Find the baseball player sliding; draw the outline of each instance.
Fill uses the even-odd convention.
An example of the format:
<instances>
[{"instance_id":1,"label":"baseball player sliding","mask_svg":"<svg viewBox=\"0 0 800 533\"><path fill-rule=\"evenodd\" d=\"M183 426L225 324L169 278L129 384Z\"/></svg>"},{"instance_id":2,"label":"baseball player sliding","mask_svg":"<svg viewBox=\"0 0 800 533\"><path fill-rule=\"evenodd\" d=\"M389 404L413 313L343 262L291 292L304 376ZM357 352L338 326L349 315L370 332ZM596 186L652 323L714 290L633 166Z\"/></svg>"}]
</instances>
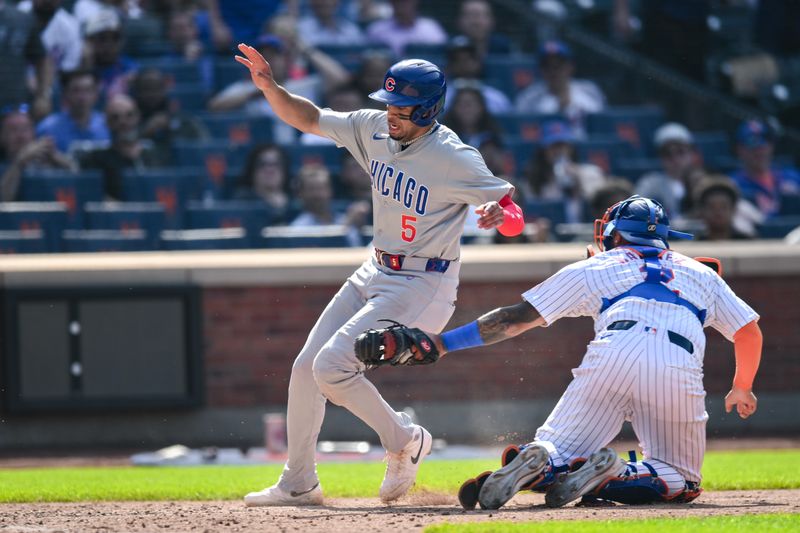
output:
<instances>
[{"instance_id":1,"label":"baseball player sliding","mask_svg":"<svg viewBox=\"0 0 800 533\"><path fill-rule=\"evenodd\" d=\"M595 334L579 367L573 370L574 378L531 444L505 449L502 468L465 481L458 494L464 508L498 509L522 489L546 491L546 504L556 508L579 498L641 504L660 501L688 502L699 496L707 417L701 371L705 346L704 326L712 326L735 344L736 371L731 390L724 399L727 412L735 406L742 419L754 414L758 402L751 389L761 357L762 337L756 312L735 295L718 273L697 261L669 249L668 238L692 238L688 234L672 231L661 204L636 195L611 207L595 225L595 242L601 253L568 266L522 295L523 302L491 311L465 326L437 335L399 325L363 333L355 342L359 357L371 364L417 364L433 362L444 353L503 341L537 326L547 326L562 317L591 316L595 321ZM631 421L644 455L643 460L626 462L607 446L617 436L625 420Z\"/></svg>"},{"instance_id":2,"label":"baseball player sliding","mask_svg":"<svg viewBox=\"0 0 800 533\"><path fill-rule=\"evenodd\" d=\"M481 228L496 228L505 235L518 235L524 225L521 210L511 199L513 186L491 174L477 150L462 143L452 131L435 120L443 108L446 84L440 69L424 60L404 60L389 68L382 87L369 97L386 104L386 111L366 110L344 113L319 108L305 98L289 93L274 81L270 66L254 48L241 43L236 60L249 69L253 80L280 119L301 131L328 137L348 150L371 177L375 250L357 271L342 286L317 321L293 366L289 385L287 422L288 460L277 484L244 497L247 506L318 505L324 500L316 470L315 450L327 400L347 408L377 432L389 458L379 494L385 503L403 496L414 483L420 463L431 451L432 437L426 429L413 423L407 414L393 410L364 375L366 366L354 356L354 339L360 332L380 325L379 319L392 318L438 332L445 326L453 313L458 282L460 237L469 205L476 205Z\"/></svg>"}]
</instances>

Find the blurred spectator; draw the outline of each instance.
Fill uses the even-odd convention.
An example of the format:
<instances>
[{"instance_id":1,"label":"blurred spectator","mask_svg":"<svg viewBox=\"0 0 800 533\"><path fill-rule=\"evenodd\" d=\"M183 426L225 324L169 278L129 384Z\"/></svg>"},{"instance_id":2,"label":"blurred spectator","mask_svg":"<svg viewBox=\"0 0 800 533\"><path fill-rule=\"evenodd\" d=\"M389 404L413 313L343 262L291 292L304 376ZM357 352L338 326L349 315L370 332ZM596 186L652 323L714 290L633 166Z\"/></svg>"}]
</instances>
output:
<instances>
[{"instance_id":1,"label":"blurred spectator","mask_svg":"<svg viewBox=\"0 0 800 533\"><path fill-rule=\"evenodd\" d=\"M658 200L663 206L670 217L679 217L688 206L691 199L688 191L690 186L688 182L690 173L701 168L699 154L696 149L691 132L683 124L673 123L667 123L658 128L654 135L654 142L663 170L648 173L642 176L636 183L636 194Z\"/></svg>"},{"instance_id":2,"label":"blurred spectator","mask_svg":"<svg viewBox=\"0 0 800 533\"><path fill-rule=\"evenodd\" d=\"M52 104L51 100L53 84L54 67L46 52L40 37L40 32L32 15L18 10L9 2L1 1L0 6L0 44L0 93L0 109L21 105L29 101L28 88L26 82L28 65L34 65L36 72L31 113L34 119L39 119L50 113Z\"/></svg>"},{"instance_id":3,"label":"blurred spectator","mask_svg":"<svg viewBox=\"0 0 800 533\"><path fill-rule=\"evenodd\" d=\"M450 109L455 98L455 85L460 80L471 81L474 87L479 87L490 113L505 113L513 110L510 100L506 95L498 89L489 85L482 81L483 61L476 46L471 43L466 37L461 36L451 40L448 47L446 72L448 81L447 94L445 100L445 112Z\"/></svg>"},{"instance_id":4,"label":"blurred spectator","mask_svg":"<svg viewBox=\"0 0 800 533\"><path fill-rule=\"evenodd\" d=\"M325 46L357 45L365 43L365 36L357 25L343 17L339 12L340 0L309 0L311 13L300 18L297 24L297 31L308 44L315 46Z\"/></svg>"},{"instance_id":5,"label":"blurred spectator","mask_svg":"<svg viewBox=\"0 0 800 533\"><path fill-rule=\"evenodd\" d=\"M695 198L695 212L698 218L705 223L706 231L699 240L741 240L752 238L735 228L735 218L739 196L735 184L726 176L709 176L700 181L694 192Z\"/></svg>"},{"instance_id":6,"label":"blurred spectator","mask_svg":"<svg viewBox=\"0 0 800 533\"><path fill-rule=\"evenodd\" d=\"M528 170L527 182L519 183L526 197L547 200L565 200L566 221L572 223L585 221L584 207L606 180L602 170L595 165L577 162L574 143L576 138L569 124L563 121L557 120L543 124L541 143Z\"/></svg>"},{"instance_id":7,"label":"blurred spectator","mask_svg":"<svg viewBox=\"0 0 800 533\"><path fill-rule=\"evenodd\" d=\"M262 200L273 210L273 224L284 224L288 222L290 202L289 189L289 164L288 157L280 146L269 143L256 145L249 153L246 163L238 184L232 196L236 200Z\"/></svg>"},{"instance_id":8,"label":"blurred spectator","mask_svg":"<svg viewBox=\"0 0 800 533\"><path fill-rule=\"evenodd\" d=\"M282 4L281 0L207 0L207 5L213 42L217 50L221 52L227 52L239 43L252 44L261 33L264 23L274 16Z\"/></svg>"},{"instance_id":9,"label":"blurred spectator","mask_svg":"<svg viewBox=\"0 0 800 533\"><path fill-rule=\"evenodd\" d=\"M126 19L136 19L142 16L142 10L139 0L78 0L74 3L73 12L84 30L92 19L97 15L103 11L112 10L118 15Z\"/></svg>"},{"instance_id":10,"label":"blurred spectator","mask_svg":"<svg viewBox=\"0 0 800 533\"><path fill-rule=\"evenodd\" d=\"M775 133L769 125L760 120L750 120L741 124L737 132L737 154L742 167L731 175L739 188L743 197L755 205L767 218L781 213L781 196L800 197L800 172L793 167L775 165L773 161Z\"/></svg>"},{"instance_id":11,"label":"blurred spectator","mask_svg":"<svg viewBox=\"0 0 800 533\"><path fill-rule=\"evenodd\" d=\"M254 45L270 64L275 81L292 94L299 95L316 102L323 87L331 88L349 81L349 74L336 61L317 49L307 54L310 62L321 75L312 74L293 78L289 76L290 57L282 40L270 33L260 36ZM249 75L225 88L212 98L208 105L211 111L228 111L242 109L248 114L274 116L274 112L258 88L253 84ZM281 121L275 121L274 139L281 144L290 144L296 141L297 131ZM243 75L248 72L243 69Z\"/></svg>"},{"instance_id":12,"label":"blurred spectator","mask_svg":"<svg viewBox=\"0 0 800 533\"><path fill-rule=\"evenodd\" d=\"M450 110L444 115L442 122L455 132L465 144L476 146L488 134L499 135L501 130L489 111L479 83L463 80L458 80L452 83L455 92Z\"/></svg>"},{"instance_id":13,"label":"blurred spectator","mask_svg":"<svg viewBox=\"0 0 800 533\"><path fill-rule=\"evenodd\" d=\"M703 81L705 76L705 62L709 55L711 42L708 21L712 6L712 0L648 0L640 3L641 7L641 46L644 54L698 81ZM633 29L631 23L630 0L615 0L613 18L616 34L623 39L629 38Z\"/></svg>"},{"instance_id":14,"label":"blurred spectator","mask_svg":"<svg viewBox=\"0 0 800 533\"><path fill-rule=\"evenodd\" d=\"M327 107L335 111L346 112L354 111L368 107L364 95L356 85L353 83L336 87L327 93L324 99L327 105ZM300 143L306 145L333 145L336 143L329 138L307 133L303 133L300 137Z\"/></svg>"},{"instance_id":15,"label":"blurred spectator","mask_svg":"<svg viewBox=\"0 0 800 533\"><path fill-rule=\"evenodd\" d=\"M518 112L525 113L561 114L568 118L577 137L581 138L585 137L585 116L590 113L595 113L604 109L606 104L605 95L593 81L573 79L575 68L570 48L562 41L547 41L541 46L538 54L539 66L543 80L535 83L521 92L517 97L515 105Z\"/></svg>"},{"instance_id":16,"label":"blurred spectator","mask_svg":"<svg viewBox=\"0 0 800 533\"><path fill-rule=\"evenodd\" d=\"M82 168L96 168L103 172L105 192L107 198L114 200L123 200L123 174L126 169L135 169L139 170L164 166L164 161L159 158L159 154L150 141L141 139L139 135L140 114L133 99L127 95L120 94L111 97L106 104L105 117L111 136L111 145L105 148L93 149L79 155L79 160Z\"/></svg>"},{"instance_id":17,"label":"blurred spectator","mask_svg":"<svg viewBox=\"0 0 800 533\"><path fill-rule=\"evenodd\" d=\"M193 12L189 10L174 10L169 15L167 29L167 37L175 53L188 62L194 62L203 57L206 52L205 48L202 42L199 38L199 30Z\"/></svg>"},{"instance_id":18,"label":"blurred spectator","mask_svg":"<svg viewBox=\"0 0 800 533\"><path fill-rule=\"evenodd\" d=\"M201 140L211 138L207 128L196 118L188 114L177 111L175 103L168 98L168 80L160 70L153 68L147 68L138 72L131 82L131 95L134 99L140 112L141 127L140 132L142 137L149 139L153 142L156 149L160 152L159 158L164 161L169 161L172 156L173 143L177 141L190 140Z\"/></svg>"},{"instance_id":19,"label":"blurred spectator","mask_svg":"<svg viewBox=\"0 0 800 533\"><path fill-rule=\"evenodd\" d=\"M475 47L480 58L485 58L487 54L508 55L512 50L511 41L504 35L494 32L495 22L491 4L486 0L464 0L460 6L457 21L457 28L461 36L466 37Z\"/></svg>"},{"instance_id":20,"label":"blurred spectator","mask_svg":"<svg viewBox=\"0 0 800 533\"><path fill-rule=\"evenodd\" d=\"M393 15L391 19L379 20L370 24L367 29L367 37L372 43L387 45L398 57L402 57L408 44L417 44L444 45L447 39L447 35L443 28L434 19L420 16L418 12L419 0L391 0Z\"/></svg>"},{"instance_id":21,"label":"blurred spectator","mask_svg":"<svg viewBox=\"0 0 800 533\"><path fill-rule=\"evenodd\" d=\"M361 57L361 64L359 70L353 77L353 82L359 89L362 95L367 95L377 90L383 86L384 78L388 70L394 62L393 57L387 52L376 50L366 50ZM366 108L370 108L385 109L385 104L368 98Z\"/></svg>"},{"instance_id":22,"label":"blurred spectator","mask_svg":"<svg viewBox=\"0 0 800 533\"><path fill-rule=\"evenodd\" d=\"M337 199L354 201L358 200L369 201L371 206L372 192L371 181L369 173L363 168L359 164L349 151L342 149L342 154L340 170L337 189L335 195Z\"/></svg>"},{"instance_id":23,"label":"blurred spectator","mask_svg":"<svg viewBox=\"0 0 800 533\"><path fill-rule=\"evenodd\" d=\"M518 180L514 166L514 160L513 155L506 149L502 140L502 136L496 132L487 132L486 134L476 137L474 146L479 150L488 169L495 175L515 184ZM522 194L518 189L517 194Z\"/></svg>"},{"instance_id":24,"label":"blurred spectator","mask_svg":"<svg viewBox=\"0 0 800 533\"><path fill-rule=\"evenodd\" d=\"M348 239L351 246L361 246L360 229L366 223L370 208L369 201L358 201L350 203L345 213L335 213L332 204L333 192L330 174L326 167L318 164L308 164L301 167L296 178L295 184L296 194L301 206L301 211L289 225L296 227L306 227L335 224L348 226L351 230Z\"/></svg>"},{"instance_id":25,"label":"blurred spectator","mask_svg":"<svg viewBox=\"0 0 800 533\"><path fill-rule=\"evenodd\" d=\"M41 31L41 39L57 71L61 72L76 70L80 65L82 54L82 42L80 25L76 17L62 8L62 0L24 0L17 5L19 10L33 14Z\"/></svg>"},{"instance_id":26,"label":"blurred spectator","mask_svg":"<svg viewBox=\"0 0 800 533\"><path fill-rule=\"evenodd\" d=\"M110 137L103 114L95 109L98 99L98 87L94 72L87 70L76 70L61 74L62 100L62 110L47 117L39 123L36 130L38 136L47 136L52 137L58 149L65 152L70 151L72 143L76 141L106 142Z\"/></svg>"},{"instance_id":27,"label":"blurred spectator","mask_svg":"<svg viewBox=\"0 0 800 533\"><path fill-rule=\"evenodd\" d=\"M592 196L589 205L590 211L589 216L590 220L602 219L608 208L628 198L634 194L634 189L630 182L624 179L616 178L611 178L598 188Z\"/></svg>"},{"instance_id":28,"label":"blurred spectator","mask_svg":"<svg viewBox=\"0 0 800 533\"><path fill-rule=\"evenodd\" d=\"M21 179L25 171L38 168L67 169L74 170L76 165L71 159L59 152L52 138L46 136L35 140L33 123L25 108L18 108L4 114L0 120L0 170L0 200L4 202L17 200L18 191Z\"/></svg>"},{"instance_id":29,"label":"blurred spectator","mask_svg":"<svg viewBox=\"0 0 800 533\"><path fill-rule=\"evenodd\" d=\"M100 84L101 101L105 101L111 97L120 94L126 94L129 81L137 67L135 62L122 54L123 38L121 19L117 13L110 9L103 9L94 14L88 21L85 27L86 40L83 49L83 66L93 69Z\"/></svg>"}]
</instances>

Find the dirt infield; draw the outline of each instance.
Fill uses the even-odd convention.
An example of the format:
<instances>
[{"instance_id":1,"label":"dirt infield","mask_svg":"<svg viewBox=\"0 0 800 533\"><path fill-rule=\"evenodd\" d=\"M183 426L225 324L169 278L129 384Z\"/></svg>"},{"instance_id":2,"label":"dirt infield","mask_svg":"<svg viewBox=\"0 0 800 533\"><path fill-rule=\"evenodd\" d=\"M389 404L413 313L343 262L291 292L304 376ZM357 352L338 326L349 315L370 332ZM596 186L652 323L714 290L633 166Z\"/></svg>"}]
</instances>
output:
<instances>
[{"instance_id":1,"label":"dirt infield","mask_svg":"<svg viewBox=\"0 0 800 533\"><path fill-rule=\"evenodd\" d=\"M800 490L742 491L707 492L690 505L617 506L609 508L582 508L571 506L555 510L544 507L543 496L536 494L519 495L501 510L464 512L458 505L453 495L415 493L393 506L382 505L377 499L332 499L322 507L247 508L239 501L187 502L129 502L62 504L0 504L0 533L82 533L88 531L107 533L160 531L217 533L261 531L316 531L353 533L363 531L415 531L436 523L490 522L495 521L596 520L775 513L800 513Z\"/></svg>"}]
</instances>

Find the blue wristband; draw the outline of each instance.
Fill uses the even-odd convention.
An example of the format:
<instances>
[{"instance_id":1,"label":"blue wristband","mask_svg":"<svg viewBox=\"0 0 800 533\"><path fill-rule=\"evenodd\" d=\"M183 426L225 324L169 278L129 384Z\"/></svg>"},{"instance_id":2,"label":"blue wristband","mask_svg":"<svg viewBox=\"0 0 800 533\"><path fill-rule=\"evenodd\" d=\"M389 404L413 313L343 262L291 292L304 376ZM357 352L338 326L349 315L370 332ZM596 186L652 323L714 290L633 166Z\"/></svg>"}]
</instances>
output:
<instances>
[{"instance_id":1,"label":"blue wristband","mask_svg":"<svg viewBox=\"0 0 800 533\"><path fill-rule=\"evenodd\" d=\"M480 335L477 320L473 322L444 333L441 335L441 339L447 351L453 351L485 345Z\"/></svg>"}]
</instances>

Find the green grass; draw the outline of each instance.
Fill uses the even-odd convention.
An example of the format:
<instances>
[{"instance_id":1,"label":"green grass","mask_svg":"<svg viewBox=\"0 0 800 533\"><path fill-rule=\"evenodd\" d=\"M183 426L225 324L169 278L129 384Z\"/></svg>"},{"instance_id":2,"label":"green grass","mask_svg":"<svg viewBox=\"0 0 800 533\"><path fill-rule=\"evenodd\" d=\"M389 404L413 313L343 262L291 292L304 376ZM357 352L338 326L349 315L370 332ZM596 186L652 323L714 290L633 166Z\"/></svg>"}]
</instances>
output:
<instances>
[{"instance_id":1,"label":"green grass","mask_svg":"<svg viewBox=\"0 0 800 533\"><path fill-rule=\"evenodd\" d=\"M272 484L278 477L282 467L278 465L260 466L145 467L16 469L0 470L0 502L67 501L190 500L237 499L247 492ZM800 450L778 450L770 451L710 452L705 461L703 487L710 490L763 489L800 488ZM376 497L385 466L381 461L360 463L323 463L319 465L319 474L326 496L335 498L350 497ZM423 490L455 494L463 480L485 470L499 467L499 459L488 460L426 461L418 474L417 486Z\"/></svg>"},{"instance_id":2,"label":"green grass","mask_svg":"<svg viewBox=\"0 0 800 533\"><path fill-rule=\"evenodd\" d=\"M706 533L739 533L789 531L800 531L800 514L770 514L762 515L721 516L705 518L698 518L627 520L586 521L558 521L515 523L505 522L445 524L427 527L424 533L448 533L452 532L481 533L489 532L496 533L586 533L594 532L607 533L662 533L666 531L673 533L695 533L699 531Z\"/></svg>"}]
</instances>

